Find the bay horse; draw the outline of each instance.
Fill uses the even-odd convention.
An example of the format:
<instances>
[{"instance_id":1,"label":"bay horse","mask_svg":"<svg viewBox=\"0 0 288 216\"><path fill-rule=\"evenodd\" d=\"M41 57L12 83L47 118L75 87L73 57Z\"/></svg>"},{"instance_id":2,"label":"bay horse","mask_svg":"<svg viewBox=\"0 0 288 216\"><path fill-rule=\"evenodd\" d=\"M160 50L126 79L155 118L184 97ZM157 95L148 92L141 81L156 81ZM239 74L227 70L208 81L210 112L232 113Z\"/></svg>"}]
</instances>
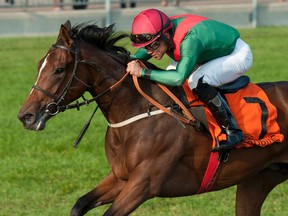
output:
<instances>
[{"instance_id":1,"label":"bay horse","mask_svg":"<svg viewBox=\"0 0 288 216\"><path fill-rule=\"evenodd\" d=\"M90 210L100 205L111 204L104 215L127 215L131 213L145 201L154 197L176 197L193 195L197 193L206 170L211 150L212 139L209 133L205 131L197 131L194 126L187 124L185 128L171 116L164 113L145 118L117 127L108 126L105 141L105 148L108 161L111 167L111 171L98 186L78 199L71 211L71 216L79 216L84 215ZM18 116L26 129L35 130L43 130L48 119L65 109L68 105L83 95L87 90L95 100L109 124L116 124L144 113L151 109L151 104L137 92L130 75L114 89L109 91L126 73L126 65L131 59L128 51L115 43L128 36L115 31L113 25L103 28L93 24L84 23L71 27L69 20L61 26L56 42L39 62L37 79ZM258 84L266 93L277 109L278 113L277 120L285 141L264 148L258 147L235 149L231 150L229 160L221 164L216 181L210 191L215 191L237 185L236 204L236 215L241 216L255 216L260 215L263 202L275 186L285 181L288 177L288 147L287 143L288 111L288 81ZM141 78L139 82L145 92L150 95L162 104L169 104L173 102L155 83ZM177 93L177 88L171 88L172 92Z\"/></svg>"}]
</instances>

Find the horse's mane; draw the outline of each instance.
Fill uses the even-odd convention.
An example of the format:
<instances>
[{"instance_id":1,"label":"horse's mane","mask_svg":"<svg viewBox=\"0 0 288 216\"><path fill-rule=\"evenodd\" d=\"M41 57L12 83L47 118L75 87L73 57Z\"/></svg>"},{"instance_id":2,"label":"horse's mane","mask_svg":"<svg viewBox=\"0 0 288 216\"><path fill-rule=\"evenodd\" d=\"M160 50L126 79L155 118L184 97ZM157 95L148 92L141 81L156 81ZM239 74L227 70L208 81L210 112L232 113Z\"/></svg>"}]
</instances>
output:
<instances>
[{"instance_id":1,"label":"horse's mane","mask_svg":"<svg viewBox=\"0 0 288 216\"><path fill-rule=\"evenodd\" d=\"M74 39L80 39L97 47L113 55L120 62L121 62L125 67L130 60L130 52L125 49L123 46L114 45L121 40L130 36L124 33L115 32L114 28L114 24L107 27L102 28L94 24L89 24L89 22L85 22L77 25L73 26L70 32L72 33L71 36ZM155 69L159 69L158 67L151 63L147 61L142 61L148 68Z\"/></svg>"},{"instance_id":2,"label":"horse's mane","mask_svg":"<svg viewBox=\"0 0 288 216\"><path fill-rule=\"evenodd\" d=\"M79 24L72 27L71 31L74 39L79 38L84 41L88 43L92 44L105 51L114 55L120 60L124 63L128 62L130 58L130 52L128 51L123 47L115 45L116 43L122 39L129 37L128 34L126 34L118 32L116 33L114 29L114 24L111 25L107 27L102 28L94 24L89 24L86 22Z\"/></svg>"}]
</instances>

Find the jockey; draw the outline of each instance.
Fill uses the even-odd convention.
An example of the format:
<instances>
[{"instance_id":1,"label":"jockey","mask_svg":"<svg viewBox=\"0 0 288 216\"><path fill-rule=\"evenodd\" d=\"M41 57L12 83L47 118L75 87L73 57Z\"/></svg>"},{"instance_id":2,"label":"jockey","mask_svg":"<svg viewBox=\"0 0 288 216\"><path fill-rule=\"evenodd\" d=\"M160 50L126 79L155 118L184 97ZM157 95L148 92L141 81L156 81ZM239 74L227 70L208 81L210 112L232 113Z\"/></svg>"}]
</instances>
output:
<instances>
[{"instance_id":1,"label":"jockey","mask_svg":"<svg viewBox=\"0 0 288 216\"><path fill-rule=\"evenodd\" d=\"M215 87L231 82L244 74L252 66L252 53L248 45L241 39L238 31L229 25L201 16L189 14L174 16L169 18L166 14L156 9L147 9L138 14L134 19L132 26L132 32L130 38L134 47L140 48L132 57L136 59L145 60L152 58L152 57L160 61L165 53L173 60L166 70L158 70L144 69L135 61L128 62L127 71L132 75L148 79L170 86L181 86L188 78L188 85L209 109L217 122L223 129L227 136L227 140L220 143L213 151L228 150L244 141L244 136L242 132L239 128L233 115L227 103Z\"/></svg>"}]
</instances>

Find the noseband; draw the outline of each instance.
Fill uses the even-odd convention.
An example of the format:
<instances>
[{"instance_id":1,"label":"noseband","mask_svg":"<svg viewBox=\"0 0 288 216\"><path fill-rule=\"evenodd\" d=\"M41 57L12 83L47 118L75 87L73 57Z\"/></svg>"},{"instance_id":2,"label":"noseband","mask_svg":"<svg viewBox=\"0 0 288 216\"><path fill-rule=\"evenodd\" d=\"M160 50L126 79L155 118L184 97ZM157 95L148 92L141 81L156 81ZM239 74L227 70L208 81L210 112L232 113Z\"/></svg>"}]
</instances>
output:
<instances>
[{"instance_id":1,"label":"noseband","mask_svg":"<svg viewBox=\"0 0 288 216\"><path fill-rule=\"evenodd\" d=\"M79 55L79 47L77 41L78 40L75 40L72 46L76 47L75 48L75 51L68 48L64 46L56 44L52 45L55 48L63 49L75 55L75 58L73 72L72 77L66 85L59 97L56 97L46 90L36 85L34 85L31 87L43 93L54 100L55 101L48 103L44 112L52 116L54 116L60 112L63 112L68 109L72 109L77 108L75 109L80 110L80 107L85 105L89 105L90 103L95 101L100 97L110 91L112 91L122 83L125 79L129 73L126 73L119 81L103 92L96 96L88 100L83 97L85 96L82 96L82 97L84 101L80 103L77 101L73 104L64 105L60 105L60 104L64 99L68 91L71 86L73 80L75 79L77 80L89 88L93 87L91 86L90 86L81 80L76 76L77 66L78 68L78 63L84 63L94 67L98 67L95 63L84 60L80 60Z\"/></svg>"}]
</instances>

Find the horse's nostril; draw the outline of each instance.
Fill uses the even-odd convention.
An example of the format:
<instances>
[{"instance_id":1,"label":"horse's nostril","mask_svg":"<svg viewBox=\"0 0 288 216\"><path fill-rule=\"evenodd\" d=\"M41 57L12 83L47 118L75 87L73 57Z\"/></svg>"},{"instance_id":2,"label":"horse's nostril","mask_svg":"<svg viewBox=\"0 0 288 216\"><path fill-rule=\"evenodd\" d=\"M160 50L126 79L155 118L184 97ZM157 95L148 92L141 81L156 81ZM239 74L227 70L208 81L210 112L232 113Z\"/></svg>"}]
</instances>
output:
<instances>
[{"instance_id":1,"label":"horse's nostril","mask_svg":"<svg viewBox=\"0 0 288 216\"><path fill-rule=\"evenodd\" d=\"M34 117L35 115L31 113L28 113L22 116L19 116L20 121L25 125L29 125L33 124L34 120L35 122L35 117Z\"/></svg>"}]
</instances>

